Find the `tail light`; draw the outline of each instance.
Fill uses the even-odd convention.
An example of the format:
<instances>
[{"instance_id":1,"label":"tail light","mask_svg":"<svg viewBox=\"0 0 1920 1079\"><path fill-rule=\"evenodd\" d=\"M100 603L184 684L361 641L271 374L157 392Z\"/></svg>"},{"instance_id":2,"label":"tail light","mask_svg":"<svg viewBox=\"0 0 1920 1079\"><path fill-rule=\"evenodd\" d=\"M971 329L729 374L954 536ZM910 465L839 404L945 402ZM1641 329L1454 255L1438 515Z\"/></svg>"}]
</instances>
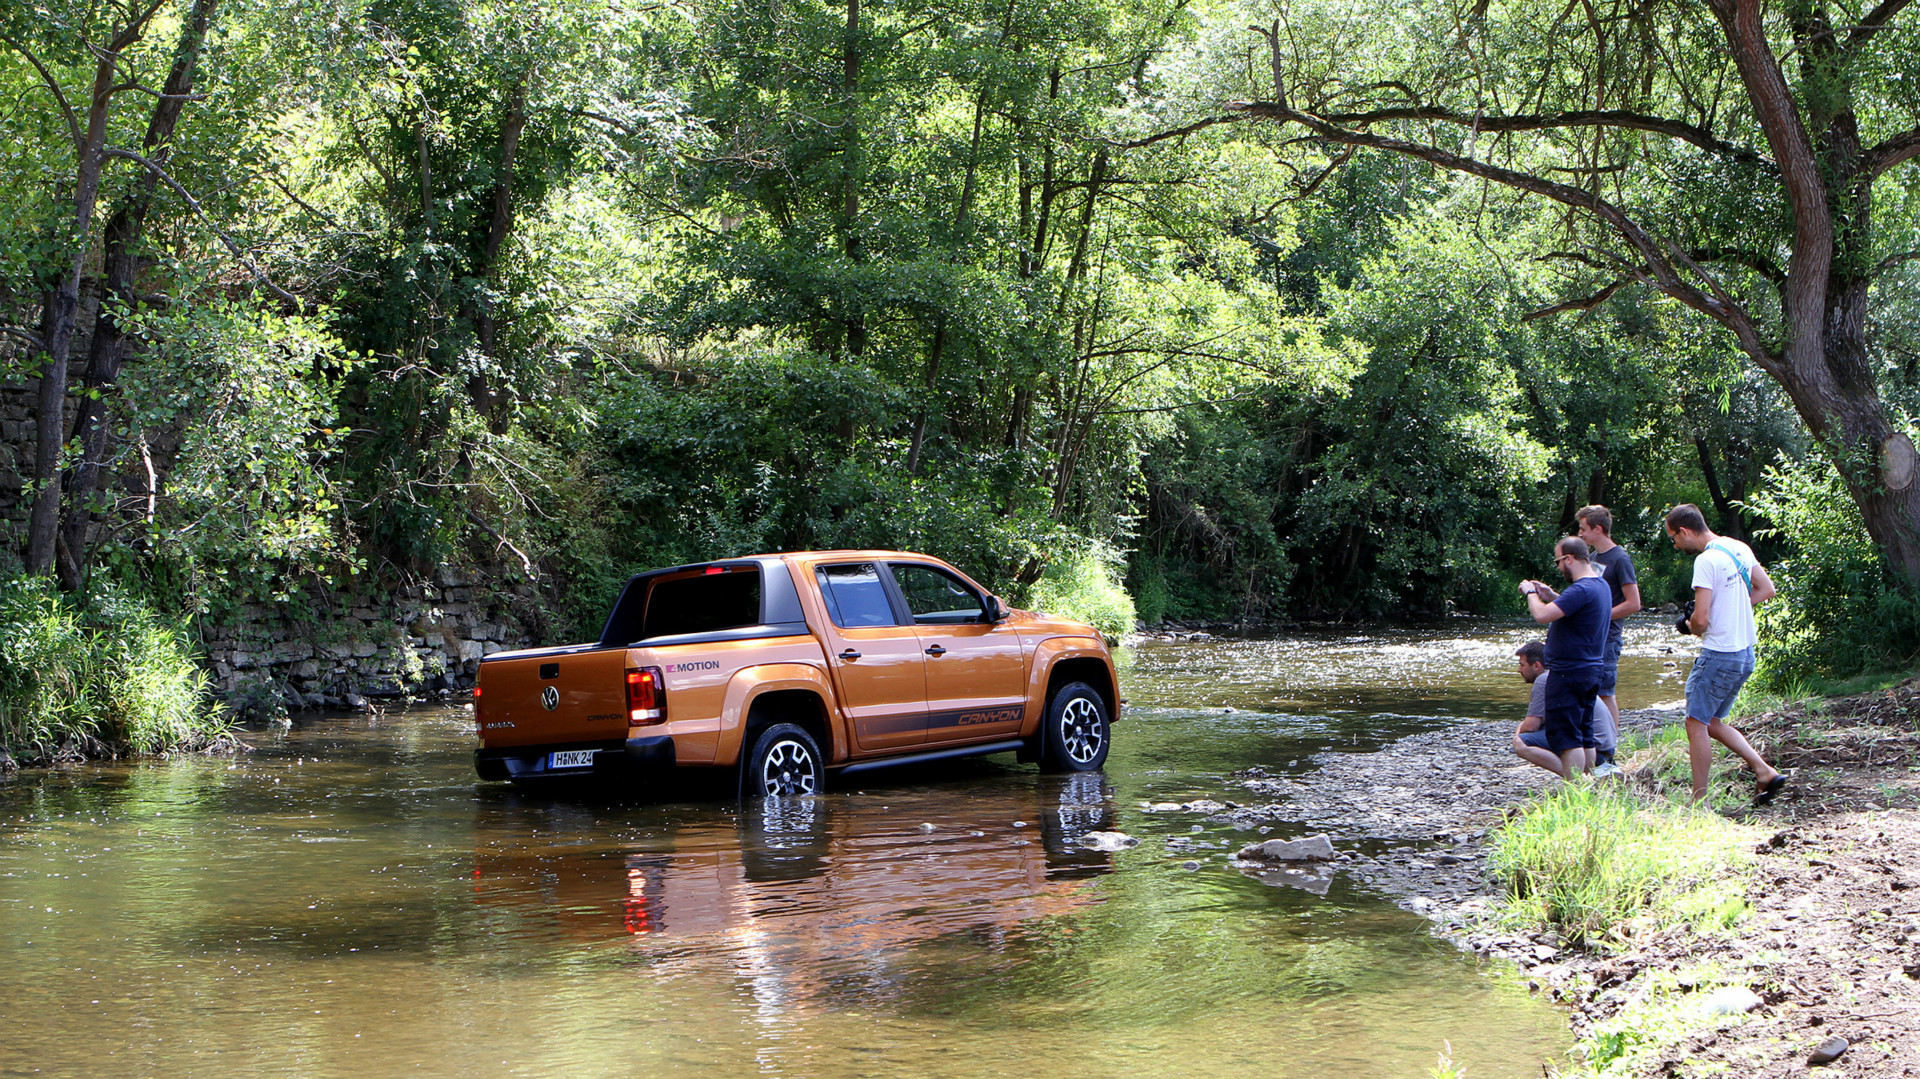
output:
<instances>
[{"instance_id":1,"label":"tail light","mask_svg":"<svg viewBox=\"0 0 1920 1079\"><path fill-rule=\"evenodd\" d=\"M653 725L665 722L667 718L662 675L660 669L656 667L627 670L625 676L629 726Z\"/></svg>"},{"instance_id":2,"label":"tail light","mask_svg":"<svg viewBox=\"0 0 1920 1079\"><path fill-rule=\"evenodd\" d=\"M482 694L481 687L476 684L472 691L472 706L476 727L481 726L481 708Z\"/></svg>"}]
</instances>

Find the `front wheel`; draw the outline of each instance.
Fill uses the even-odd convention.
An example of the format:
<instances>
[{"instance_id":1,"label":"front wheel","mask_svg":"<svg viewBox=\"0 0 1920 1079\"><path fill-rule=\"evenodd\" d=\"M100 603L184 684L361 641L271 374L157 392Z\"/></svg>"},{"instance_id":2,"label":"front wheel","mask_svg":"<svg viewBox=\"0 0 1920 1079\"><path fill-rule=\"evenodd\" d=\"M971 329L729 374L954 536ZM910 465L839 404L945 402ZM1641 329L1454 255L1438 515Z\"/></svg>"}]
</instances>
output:
<instances>
[{"instance_id":1,"label":"front wheel","mask_svg":"<svg viewBox=\"0 0 1920 1079\"><path fill-rule=\"evenodd\" d=\"M1099 770L1107 758L1110 741L1110 729L1105 702L1093 688L1084 683L1071 683L1060 688L1051 699L1041 733L1041 763L1043 770L1051 772L1081 772Z\"/></svg>"},{"instance_id":2,"label":"front wheel","mask_svg":"<svg viewBox=\"0 0 1920 1079\"><path fill-rule=\"evenodd\" d=\"M743 778L743 794L748 798L787 797L819 794L824 786L825 771L823 759L813 738L803 729L795 725L783 723L769 727L758 736L746 760Z\"/></svg>"}]
</instances>

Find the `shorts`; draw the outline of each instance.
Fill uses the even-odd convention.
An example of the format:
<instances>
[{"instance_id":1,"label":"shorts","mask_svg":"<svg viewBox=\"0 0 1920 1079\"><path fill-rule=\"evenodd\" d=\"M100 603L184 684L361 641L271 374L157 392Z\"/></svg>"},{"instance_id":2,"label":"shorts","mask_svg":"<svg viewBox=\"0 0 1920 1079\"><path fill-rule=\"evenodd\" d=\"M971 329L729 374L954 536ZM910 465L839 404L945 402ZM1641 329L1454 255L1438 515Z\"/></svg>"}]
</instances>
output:
<instances>
[{"instance_id":1,"label":"shorts","mask_svg":"<svg viewBox=\"0 0 1920 1079\"><path fill-rule=\"evenodd\" d=\"M1518 735L1519 740L1525 745L1552 752L1544 729L1536 729L1531 731L1523 732Z\"/></svg>"},{"instance_id":2,"label":"shorts","mask_svg":"<svg viewBox=\"0 0 1920 1079\"><path fill-rule=\"evenodd\" d=\"M1703 649L1696 657L1686 682L1687 718L1704 723L1725 718L1755 666L1754 650L1750 647L1733 653Z\"/></svg>"},{"instance_id":3,"label":"shorts","mask_svg":"<svg viewBox=\"0 0 1920 1079\"><path fill-rule=\"evenodd\" d=\"M1554 672L1547 686L1543 729L1550 752L1560 753L1579 748L1597 748L1597 737L1592 717L1600 676L1599 667Z\"/></svg>"},{"instance_id":4,"label":"shorts","mask_svg":"<svg viewBox=\"0 0 1920 1079\"><path fill-rule=\"evenodd\" d=\"M1599 696L1614 696L1617 684L1618 664L1623 649L1624 635L1620 622L1612 622L1608 637L1604 647L1603 660L1597 692Z\"/></svg>"}]
</instances>

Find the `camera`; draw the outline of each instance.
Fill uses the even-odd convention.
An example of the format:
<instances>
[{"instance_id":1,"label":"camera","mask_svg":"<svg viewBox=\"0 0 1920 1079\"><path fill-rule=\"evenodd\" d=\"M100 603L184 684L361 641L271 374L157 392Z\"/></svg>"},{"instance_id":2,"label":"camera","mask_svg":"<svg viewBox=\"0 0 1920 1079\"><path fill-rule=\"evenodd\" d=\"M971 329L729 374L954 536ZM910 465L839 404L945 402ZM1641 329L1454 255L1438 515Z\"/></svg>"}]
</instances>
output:
<instances>
[{"instance_id":1,"label":"camera","mask_svg":"<svg viewBox=\"0 0 1920 1079\"><path fill-rule=\"evenodd\" d=\"M1675 624L1676 631L1683 635L1692 635L1693 632L1689 625L1689 621L1696 608L1695 600L1689 599L1681 606L1681 615Z\"/></svg>"}]
</instances>

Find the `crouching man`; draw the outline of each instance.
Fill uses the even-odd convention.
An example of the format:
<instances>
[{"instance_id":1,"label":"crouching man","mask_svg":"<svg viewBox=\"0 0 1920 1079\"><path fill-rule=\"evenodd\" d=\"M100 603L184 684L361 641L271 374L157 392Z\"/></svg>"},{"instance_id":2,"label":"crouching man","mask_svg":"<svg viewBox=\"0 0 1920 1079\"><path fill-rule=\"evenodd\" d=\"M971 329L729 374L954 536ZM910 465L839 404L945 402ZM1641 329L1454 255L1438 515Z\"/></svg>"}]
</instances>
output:
<instances>
[{"instance_id":1,"label":"crouching man","mask_svg":"<svg viewBox=\"0 0 1920 1079\"><path fill-rule=\"evenodd\" d=\"M1547 686L1550 675L1545 663L1543 642L1529 640L1516 651L1519 675L1531 686L1531 695L1525 718L1517 725L1513 738L1513 751L1522 759L1554 773L1564 779L1568 778L1565 764L1550 746L1544 730ZM1617 729L1603 701L1597 698L1591 717L1599 752L1610 758L1617 748Z\"/></svg>"}]
</instances>

